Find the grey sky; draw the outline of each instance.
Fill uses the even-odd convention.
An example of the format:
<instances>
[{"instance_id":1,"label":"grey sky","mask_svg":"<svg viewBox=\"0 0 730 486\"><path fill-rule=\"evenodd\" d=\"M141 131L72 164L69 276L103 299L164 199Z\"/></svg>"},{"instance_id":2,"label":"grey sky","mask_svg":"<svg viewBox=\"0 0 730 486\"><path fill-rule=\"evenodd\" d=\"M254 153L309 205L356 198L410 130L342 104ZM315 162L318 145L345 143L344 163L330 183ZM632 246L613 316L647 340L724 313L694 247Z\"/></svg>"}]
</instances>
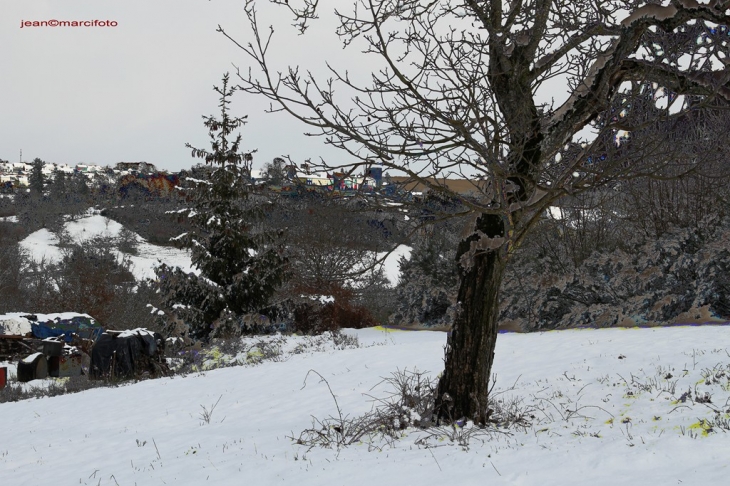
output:
<instances>
[{"instance_id":1,"label":"grey sky","mask_svg":"<svg viewBox=\"0 0 730 486\"><path fill-rule=\"evenodd\" d=\"M185 147L186 141L200 148L208 148L208 138L201 116L217 113L218 98L212 89L226 71L234 72L234 64L247 71L249 60L239 48L215 30L219 24L244 45L252 36L243 8L245 0L1 0L0 11L0 157L17 162L20 148L26 161L39 157L49 162L75 164L81 162L105 165L123 161L147 161L167 170L180 170L198 162ZM334 35L333 9L350 10L352 0L320 0L320 19L313 24L305 36L297 36L287 9L271 6L267 0L258 0L259 24L265 30L274 20L277 30L270 51L274 68L283 71L289 64L313 71L320 81L328 76L326 61L349 73L351 78L366 83L381 59L362 55L357 45L343 51L341 41ZM245 150L257 149L253 165L258 168L275 157L289 154L295 162L323 157L333 166L350 160L346 154L324 145L322 139L302 136L308 128L286 114L265 114L268 100L238 92L231 107L233 116L249 115L249 122L242 130ZM61 21L116 21L117 27L21 27L21 21L47 21L53 19ZM540 97L562 103L568 92L563 79L548 82Z\"/></svg>"},{"instance_id":2,"label":"grey sky","mask_svg":"<svg viewBox=\"0 0 730 486\"><path fill-rule=\"evenodd\" d=\"M243 11L243 0L3 0L0 6L0 123L0 158L17 162L21 148L24 161L39 157L49 162L113 164L119 161L147 161L167 170L178 170L196 163L184 145L189 142L200 147L207 147L207 134L200 115L216 113L217 96L212 89L225 71L233 71L232 62L244 69L248 60L238 48L215 30L219 23L232 34L245 38L249 30ZM306 128L285 116L263 114L266 101L238 93L232 107L233 115L249 115L249 124L242 129L245 150L258 148L254 165L259 167L276 156L289 154L297 161L324 156L331 160L339 156L319 140L301 136ZM336 38L326 36L332 29L322 29L303 40L287 29L277 36L281 60L295 63L303 56L315 64L322 64L326 57L320 46L327 45L338 51ZM21 21L50 20L113 20L119 24L115 27L21 27ZM286 16L280 8L275 13Z\"/></svg>"}]
</instances>

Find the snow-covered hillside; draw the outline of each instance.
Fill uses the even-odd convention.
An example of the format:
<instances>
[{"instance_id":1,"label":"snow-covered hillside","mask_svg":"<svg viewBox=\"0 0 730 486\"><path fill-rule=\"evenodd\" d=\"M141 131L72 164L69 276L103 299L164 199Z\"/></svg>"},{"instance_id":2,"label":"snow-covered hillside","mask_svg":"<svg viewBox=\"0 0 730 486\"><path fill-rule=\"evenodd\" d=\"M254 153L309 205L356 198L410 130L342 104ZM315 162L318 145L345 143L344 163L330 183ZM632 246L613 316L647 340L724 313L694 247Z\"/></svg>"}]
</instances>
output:
<instances>
[{"instance_id":1,"label":"snow-covered hillside","mask_svg":"<svg viewBox=\"0 0 730 486\"><path fill-rule=\"evenodd\" d=\"M137 255L129 255L119 252L120 257L127 256L132 263L131 270L138 280L155 277L154 268L161 262L173 266L179 266L185 271L193 271L189 254L187 251L171 247L164 247L148 243L138 235L134 235L137 240ZM122 225L115 221L92 212L83 218L66 222L63 227L75 241L82 242L98 236L117 238L122 230ZM44 259L49 263L60 261L62 255L58 245L58 236L46 229L41 229L29 235L21 242L21 246L28 251L33 259L37 261Z\"/></svg>"},{"instance_id":2,"label":"snow-covered hillside","mask_svg":"<svg viewBox=\"0 0 730 486\"><path fill-rule=\"evenodd\" d=\"M453 485L724 485L728 483L730 366L727 326L642 329L569 330L543 333L499 335L495 366L500 400L517 402L532 418L528 429L472 438L467 451L446 438L453 430L426 442L430 448L416 442L426 433L409 429L391 446L376 438L339 450L308 448L289 439L312 425L312 416L322 419L338 412L326 385L312 374L303 386L308 370L316 370L328 381L343 413L354 417L371 409L374 397L386 397L389 393L380 380L399 369L441 371L445 334L434 332L386 332L374 329L358 330L362 348L289 355L285 361L220 369L189 376L145 381L115 388L92 389L82 393L0 405L0 476L2 485L73 484L101 485L206 484L386 485L390 484ZM207 424L203 416L212 410Z\"/></svg>"},{"instance_id":3,"label":"snow-covered hillside","mask_svg":"<svg viewBox=\"0 0 730 486\"><path fill-rule=\"evenodd\" d=\"M128 257L132 263L131 270L137 279L155 278L154 268L162 263L172 266L178 266L187 272L199 272L192 267L190 256L188 251L170 247L163 247L149 243L139 236L135 234L137 241L137 255L131 255L118 251L120 258L124 256ZM82 242L98 236L117 238L122 230L122 225L115 221L92 212L85 217L66 222L63 227L75 241ZM56 263L62 258L62 254L57 235L44 228L29 235L21 243L21 247L28 251L35 262L43 259L48 263ZM397 285L399 273L398 262L401 256L409 256L411 248L401 245L386 257L382 265L385 274L393 286ZM376 258L383 258L387 254L379 253Z\"/></svg>"}]
</instances>

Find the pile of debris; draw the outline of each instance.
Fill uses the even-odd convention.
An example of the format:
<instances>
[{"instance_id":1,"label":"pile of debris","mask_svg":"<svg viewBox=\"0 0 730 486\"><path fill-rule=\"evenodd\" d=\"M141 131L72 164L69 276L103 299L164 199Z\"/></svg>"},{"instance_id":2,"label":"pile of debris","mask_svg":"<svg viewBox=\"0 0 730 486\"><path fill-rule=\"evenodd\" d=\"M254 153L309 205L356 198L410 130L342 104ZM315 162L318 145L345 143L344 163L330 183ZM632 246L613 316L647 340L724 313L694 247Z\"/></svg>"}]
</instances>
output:
<instances>
[{"instance_id":1,"label":"pile of debris","mask_svg":"<svg viewBox=\"0 0 730 486\"><path fill-rule=\"evenodd\" d=\"M79 376L83 373L84 363L88 367L89 359L88 355L82 351L83 347L89 347L94 344L84 343L81 338L73 337L82 346L67 345L63 340L64 336L41 340L42 350L34 353L20 360L17 367L17 378L20 383L48 377L66 377Z\"/></svg>"},{"instance_id":2,"label":"pile of debris","mask_svg":"<svg viewBox=\"0 0 730 486\"><path fill-rule=\"evenodd\" d=\"M18 361L17 378L20 383L48 377L70 377L85 374L91 379L121 380L146 376L163 376L170 373L165 358L165 341L161 335L144 329L137 329L125 331L105 331L90 315L74 313L56 314L17 314L0 316L0 361ZM17 334L1 334L6 328Z\"/></svg>"},{"instance_id":3,"label":"pile of debris","mask_svg":"<svg viewBox=\"0 0 730 486\"><path fill-rule=\"evenodd\" d=\"M37 346L35 343L37 340L20 335L6 335L0 334L0 361L12 361L20 357L36 351Z\"/></svg>"},{"instance_id":4,"label":"pile of debris","mask_svg":"<svg viewBox=\"0 0 730 486\"><path fill-rule=\"evenodd\" d=\"M54 314L27 314L17 313L0 316L0 327L3 332L9 332L13 334L0 334L0 361L18 361L17 374L18 381L23 382L50 377L68 377L82 375L84 368L88 369L90 362L90 352L95 340L104 330L90 315L67 312Z\"/></svg>"}]
</instances>

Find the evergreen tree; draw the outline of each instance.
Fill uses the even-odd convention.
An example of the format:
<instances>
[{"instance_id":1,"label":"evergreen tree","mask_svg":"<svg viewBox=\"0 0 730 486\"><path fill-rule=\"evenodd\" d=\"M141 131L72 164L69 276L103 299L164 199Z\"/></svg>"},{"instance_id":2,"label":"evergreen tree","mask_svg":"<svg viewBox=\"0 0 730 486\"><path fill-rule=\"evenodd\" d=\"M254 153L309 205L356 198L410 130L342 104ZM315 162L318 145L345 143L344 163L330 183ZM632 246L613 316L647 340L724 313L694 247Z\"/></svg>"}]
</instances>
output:
<instances>
[{"instance_id":1,"label":"evergreen tree","mask_svg":"<svg viewBox=\"0 0 730 486\"><path fill-rule=\"evenodd\" d=\"M32 194L38 197L42 197L45 184L45 178L42 171L44 163L40 158L35 158L32 163L32 167L31 172L29 176L29 186Z\"/></svg>"},{"instance_id":2,"label":"evergreen tree","mask_svg":"<svg viewBox=\"0 0 730 486\"><path fill-rule=\"evenodd\" d=\"M75 216L83 214L89 206L90 190L87 180L87 176L81 172L76 172L71 176L66 178L66 187L68 191L67 200L69 201L68 210L71 214Z\"/></svg>"},{"instance_id":3,"label":"evergreen tree","mask_svg":"<svg viewBox=\"0 0 730 486\"><path fill-rule=\"evenodd\" d=\"M458 288L458 275L453 242L458 231L448 223L441 223L427 229L413 241L412 250L408 258L402 257L399 262L400 276L395 292L397 304L396 310L390 319L393 324L406 326L413 325L432 327L451 327L456 310L456 296Z\"/></svg>"},{"instance_id":4,"label":"evergreen tree","mask_svg":"<svg viewBox=\"0 0 730 486\"><path fill-rule=\"evenodd\" d=\"M90 189L88 183L87 177L81 172L77 172L72 176L71 181L72 189L76 196L80 200L86 200L90 194Z\"/></svg>"},{"instance_id":5,"label":"evergreen tree","mask_svg":"<svg viewBox=\"0 0 730 486\"><path fill-rule=\"evenodd\" d=\"M229 115L230 98L236 89L228 84L229 78L227 73L223 78L222 88L213 88L220 96L220 118L203 117L210 134L211 150L198 149L188 144L193 156L204 160L213 169L206 181L198 183L194 191L194 207L188 215L194 229L181 238L191 250L192 263L201 273L197 275L163 265L157 269L158 281L166 304L176 316L189 325L191 336L198 339L241 332L239 323L242 315L264 307L282 281L285 258L276 243L276 235L261 229L262 210L253 200L250 174L252 154L240 152L241 134L233 135L234 131L245 124L246 117L234 118Z\"/></svg>"},{"instance_id":6,"label":"evergreen tree","mask_svg":"<svg viewBox=\"0 0 730 486\"><path fill-rule=\"evenodd\" d=\"M58 214L54 212L52 205L49 203L49 199L44 197L44 190L46 187L46 177L43 173L43 168L46 163L39 158L35 158L31 164L31 170L29 176L29 192L22 191L17 193L15 199L15 204L19 221L28 228L33 230L45 227L53 226L58 219Z\"/></svg>"},{"instance_id":7,"label":"evergreen tree","mask_svg":"<svg viewBox=\"0 0 730 486\"><path fill-rule=\"evenodd\" d=\"M55 167L53 174L53 182L50 186L50 197L54 203L62 203L66 200L68 192L67 185L67 181L66 174L62 171Z\"/></svg>"}]
</instances>

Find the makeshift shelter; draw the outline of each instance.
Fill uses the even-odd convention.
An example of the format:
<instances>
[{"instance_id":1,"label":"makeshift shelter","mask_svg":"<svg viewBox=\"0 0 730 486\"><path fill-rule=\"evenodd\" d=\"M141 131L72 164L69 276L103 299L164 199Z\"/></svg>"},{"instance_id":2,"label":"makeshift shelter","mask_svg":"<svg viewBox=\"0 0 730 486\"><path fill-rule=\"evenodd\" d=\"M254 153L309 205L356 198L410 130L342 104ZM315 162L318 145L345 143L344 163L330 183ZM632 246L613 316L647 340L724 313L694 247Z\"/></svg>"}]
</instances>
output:
<instances>
[{"instance_id":1,"label":"makeshift shelter","mask_svg":"<svg viewBox=\"0 0 730 486\"><path fill-rule=\"evenodd\" d=\"M168 370L164 357L164 339L160 334L141 328L123 331L105 331L97 340L92 349L90 371L89 375L91 379L126 379L141 375L146 372L152 375L166 374Z\"/></svg>"}]
</instances>

